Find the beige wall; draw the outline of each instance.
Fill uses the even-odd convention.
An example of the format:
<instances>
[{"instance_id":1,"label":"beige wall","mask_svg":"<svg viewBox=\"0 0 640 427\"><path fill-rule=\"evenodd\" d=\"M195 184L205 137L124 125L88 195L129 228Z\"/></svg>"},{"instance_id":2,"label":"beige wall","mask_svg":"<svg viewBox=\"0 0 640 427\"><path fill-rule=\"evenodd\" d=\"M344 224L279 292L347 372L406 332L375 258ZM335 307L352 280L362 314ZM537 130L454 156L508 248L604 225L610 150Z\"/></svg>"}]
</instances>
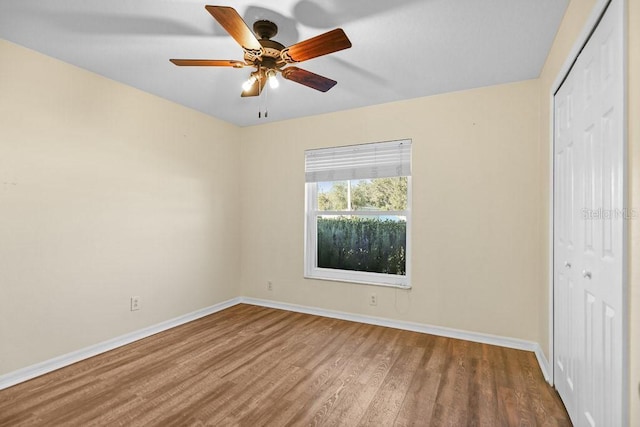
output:
<instances>
[{"instance_id":1,"label":"beige wall","mask_svg":"<svg viewBox=\"0 0 640 427\"><path fill-rule=\"evenodd\" d=\"M245 295L539 341L539 239L535 226L540 196L538 189L538 82L530 81L243 129L221 122L20 47L2 41L0 67L0 179L1 186L0 259L3 274L0 301L4 321L0 325L0 375L239 295ZM303 225L303 154L304 148L404 138L414 140L414 288L410 292L377 287L302 279ZM129 296L141 295L143 310L129 312ZM374 309L365 303L370 291L379 294L379 306ZM266 280L274 281L275 291L266 292Z\"/></svg>"},{"instance_id":2,"label":"beige wall","mask_svg":"<svg viewBox=\"0 0 640 427\"><path fill-rule=\"evenodd\" d=\"M247 128L242 131L243 180L242 185L242 295L323 308L437 325L540 342L540 310L540 241L537 227L541 194L539 190L539 89L537 80L442 95ZM304 182L304 149L389 140L410 137L413 141L413 220L412 243L413 289L409 291L303 278ZM368 306L367 297L372 291L378 295L378 307ZM270 293L265 285L270 279L275 289Z\"/></svg>"},{"instance_id":3,"label":"beige wall","mask_svg":"<svg viewBox=\"0 0 640 427\"><path fill-rule=\"evenodd\" d=\"M0 374L8 372L176 317L236 296L239 264L237 176L239 167L238 128L9 43L0 40L0 314ZM133 313L128 309L131 295L142 297L142 310Z\"/></svg>"}]
</instances>

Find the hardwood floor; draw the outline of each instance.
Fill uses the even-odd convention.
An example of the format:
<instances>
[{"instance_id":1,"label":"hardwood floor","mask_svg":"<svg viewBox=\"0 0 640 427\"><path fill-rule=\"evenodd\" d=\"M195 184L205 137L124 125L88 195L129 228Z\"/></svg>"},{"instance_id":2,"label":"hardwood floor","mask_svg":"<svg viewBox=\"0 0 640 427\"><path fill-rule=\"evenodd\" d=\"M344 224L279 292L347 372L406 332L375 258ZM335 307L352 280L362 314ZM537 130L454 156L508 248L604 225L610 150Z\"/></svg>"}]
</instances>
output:
<instances>
[{"instance_id":1,"label":"hardwood floor","mask_svg":"<svg viewBox=\"0 0 640 427\"><path fill-rule=\"evenodd\" d=\"M545 383L533 353L382 327L248 305L238 305L223 311L59 370L0 392L0 426L204 425L229 426L341 425L346 426L570 426L568 417L556 392Z\"/></svg>"}]
</instances>

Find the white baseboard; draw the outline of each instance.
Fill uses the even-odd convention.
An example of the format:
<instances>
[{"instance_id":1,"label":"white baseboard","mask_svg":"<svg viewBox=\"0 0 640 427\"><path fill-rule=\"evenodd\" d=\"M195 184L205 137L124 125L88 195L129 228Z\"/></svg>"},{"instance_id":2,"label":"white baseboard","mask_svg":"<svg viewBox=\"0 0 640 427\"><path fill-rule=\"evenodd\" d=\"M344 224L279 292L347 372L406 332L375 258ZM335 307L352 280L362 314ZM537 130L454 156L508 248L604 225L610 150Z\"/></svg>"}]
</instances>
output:
<instances>
[{"instance_id":1,"label":"white baseboard","mask_svg":"<svg viewBox=\"0 0 640 427\"><path fill-rule=\"evenodd\" d=\"M242 303L303 313L381 326L411 331L487 344L509 348L534 352L546 382L550 382L548 362L539 344L535 342L513 338L436 326L424 324L350 313L292 304L246 297L240 297Z\"/></svg>"},{"instance_id":2,"label":"white baseboard","mask_svg":"<svg viewBox=\"0 0 640 427\"><path fill-rule=\"evenodd\" d=\"M553 380L552 376L549 362L541 348L539 344L536 343L536 347L535 354L537 359L543 375L546 381L553 387Z\"/></svg>"},{"instance_id":3,"label":"white baseboard","mask_svg":"<svg viewBox=\"0 0 640 427\"><path fill-rule=\"evenodd\" d=\"M369 324L423 333L516 349L534 352L545 379L550 383L549 364L539 344L534 342L518 339L411 322L350 313L260 299L244 297L237 297L155 325L136 331L33 365L0 376L0 390L28 380L139 340L241 303L290 311Z\"/></svg>"},{"instance_id":4,"label":"white baseboard","mask_svg":"<svg viewBox=\"0 0 640 427\"><path fill-rule=\"evenodd\" d=\"M131 343L169 329L217 312L238 304L241 302L241 298L235 298L159 323L97 344L26 367L0 376L0 390L4 389L17 384L89 358Z\"/></svg>"}]
</instances>

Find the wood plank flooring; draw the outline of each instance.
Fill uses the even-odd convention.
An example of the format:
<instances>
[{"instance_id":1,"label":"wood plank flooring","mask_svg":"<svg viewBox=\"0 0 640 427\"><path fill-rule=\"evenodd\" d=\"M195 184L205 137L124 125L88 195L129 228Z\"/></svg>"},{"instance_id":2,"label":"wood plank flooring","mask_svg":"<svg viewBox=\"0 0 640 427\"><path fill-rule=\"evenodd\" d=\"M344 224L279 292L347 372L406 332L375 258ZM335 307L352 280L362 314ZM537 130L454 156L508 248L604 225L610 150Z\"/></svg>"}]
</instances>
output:
<instances>
[{"instance_id":1,"label":"wood plank flooring","mask_svg":"<svg viewBox=\"0 0 640 427\"><path fill-rule=\"evenodd\" d=\"M336 426L570 426L570 422L557 393L545 383L533 353L382 327L248 305L239 305L4 390L0 391L0 426L256 426L317 425Z\"/></svg>"}]
</instances>

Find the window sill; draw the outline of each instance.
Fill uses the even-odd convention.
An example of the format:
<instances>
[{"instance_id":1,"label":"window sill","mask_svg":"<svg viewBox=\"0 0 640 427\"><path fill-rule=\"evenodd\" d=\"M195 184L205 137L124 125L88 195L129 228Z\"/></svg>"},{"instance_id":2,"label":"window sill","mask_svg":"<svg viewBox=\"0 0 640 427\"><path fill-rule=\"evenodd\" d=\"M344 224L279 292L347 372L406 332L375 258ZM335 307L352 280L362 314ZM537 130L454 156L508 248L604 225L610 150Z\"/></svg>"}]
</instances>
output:
<instances>
[{"instance_id":1,"label":"window sill","mask_svg":"<svg viewBox=\"0 0 640 427\"><path fill-rule=\"evenodd\" d=\"M324 274L307 274L303 275L305 279L311 279L355 284L376 286L396 288L405 290L409 290L413 287L409 284L399 283L391 283L375 280L369 280L366 278L333 277Z\"/></svg>"}]
</instances>

